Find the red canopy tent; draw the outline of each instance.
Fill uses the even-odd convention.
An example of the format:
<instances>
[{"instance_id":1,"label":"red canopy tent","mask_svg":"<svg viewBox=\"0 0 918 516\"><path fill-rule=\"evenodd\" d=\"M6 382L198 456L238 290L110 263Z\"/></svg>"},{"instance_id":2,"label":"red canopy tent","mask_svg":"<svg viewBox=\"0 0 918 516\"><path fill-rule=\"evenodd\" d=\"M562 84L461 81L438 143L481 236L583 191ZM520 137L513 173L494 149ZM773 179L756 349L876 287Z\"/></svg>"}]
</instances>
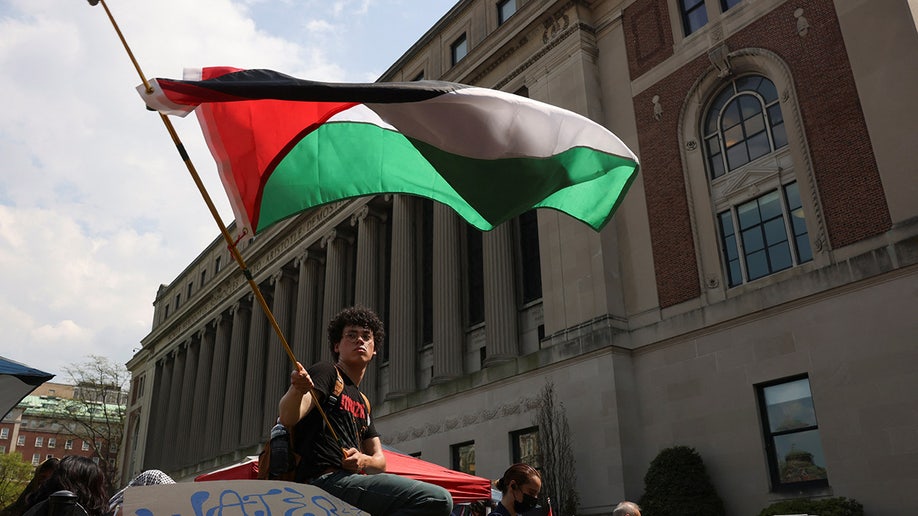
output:
<instances>
[{"instance_id":1,"label":"red canopy tent","mask_svg":"<svg viewBox=\"0 0 918 516\"><path fill-rule=\"evenodd\" d=\"M441 486L449 491L453 498L454 503L458 504L479 501L487 501L491 499L491 482L487 479L448 469L438 465L388 449L383 449L387 464L387 472ZM194 481L256 479L258 471L258 458L253 456L237 464L209 473L197 476Z\"/></svg>"}]
</instances>

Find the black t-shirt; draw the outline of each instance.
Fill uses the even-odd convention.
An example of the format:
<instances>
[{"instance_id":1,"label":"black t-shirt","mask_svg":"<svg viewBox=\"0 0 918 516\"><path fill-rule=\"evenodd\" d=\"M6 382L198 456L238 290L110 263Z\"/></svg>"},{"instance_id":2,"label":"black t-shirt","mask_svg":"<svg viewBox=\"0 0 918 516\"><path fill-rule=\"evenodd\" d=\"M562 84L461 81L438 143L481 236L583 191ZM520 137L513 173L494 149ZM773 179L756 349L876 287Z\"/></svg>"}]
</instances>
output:
<instances>
[{"instance_id":1,"label":"black t-shirt","mask_svg":"<svg viewBox=\"0 0 918 516\"><path fill-rule=\"evenodd\" d=\"M325 421L315 407L295 425L293 432L293 447L300 457L295 480L301 482L308 481L331 467L340 467L343 454L342 449L353 448L362 450L361 443L367 439L379 436L369 414L369 410L358 388L345 373L340 373L344 383L343 390L336 400L329 400L329 394L333 393L337 377L336 366L327 362L320 362L307 369L313 381L319 401L340 441L336 442L334 436L326 427Z\"/></svg>"}]
</instances>

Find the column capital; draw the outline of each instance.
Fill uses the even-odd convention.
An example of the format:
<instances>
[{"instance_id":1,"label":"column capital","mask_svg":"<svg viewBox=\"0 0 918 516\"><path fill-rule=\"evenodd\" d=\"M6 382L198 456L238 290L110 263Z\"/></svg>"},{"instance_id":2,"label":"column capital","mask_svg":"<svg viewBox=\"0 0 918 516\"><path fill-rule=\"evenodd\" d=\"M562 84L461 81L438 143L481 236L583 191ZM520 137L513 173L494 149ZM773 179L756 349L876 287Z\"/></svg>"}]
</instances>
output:
<instances>
[{"instance_id":1,"label":"column capital","mask_svg":"<svg viewBox=\"0 0 918 516\"><path fill-rule=\"evenodd\" d=\"M367 205L363 205L351 216L350 221L351 226L357 227L361 223L368 217L373 218L380 222L385 222L386 218L385 212Z\"/></svg>"},{"instance_id":2,"label":"column capital","mask_svg":"<svg viewBox=\"0 0 918 516\"><path fill-rule=\"evenodd\" d=\"M354 239L353 236L348 233L337 228L336 228L329 231L322 237L321 242L321 247L326 248L333 242L340 239L343 240L349 244L353 243Z\"/></svg>"},{"instance_id":3,"label":"column capital","mask_svg":"<svg viewBox=\"0 0 918 516\"><path fill-rule=\"evenodd\" d=\"M298 267L307 262L312 261L318 262L320 264L324 263L325 259L324 253L312 248L306 248L298 255L293 259L294 266Z\"/></svg>"}]
</instances>

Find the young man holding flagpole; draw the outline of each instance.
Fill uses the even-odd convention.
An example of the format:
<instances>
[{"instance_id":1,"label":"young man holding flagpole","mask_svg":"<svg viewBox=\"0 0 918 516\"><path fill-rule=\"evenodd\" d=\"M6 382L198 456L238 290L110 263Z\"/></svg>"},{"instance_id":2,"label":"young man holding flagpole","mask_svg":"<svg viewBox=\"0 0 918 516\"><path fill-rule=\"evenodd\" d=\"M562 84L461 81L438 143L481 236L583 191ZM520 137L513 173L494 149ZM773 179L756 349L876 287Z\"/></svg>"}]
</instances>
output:
<instances>
[{"instance_id":1,"label":"young man holding flagpole","mask_svg":"<svg viewBox=\"0 0 918 516\"><path fill-rule=\"evenodd\" d=\"M292 430L294 452L300 456L294 480L314 485L350 504L375 516L446 516L452 511L452 498L448 491L438 486L386 473L386 462L379 436L371 419L369 403L358 388L367 368L384 340L384 327L378 316L368 308L352 307L343 310L330 321L327 332L335 363L319 362L306 370L299 362L291 375L290 387L279 402L280 423ZM336 388L337 381L343 381L343 387ZM325 411L315 410L318 404Z\"/></svg>"}]
</instances>

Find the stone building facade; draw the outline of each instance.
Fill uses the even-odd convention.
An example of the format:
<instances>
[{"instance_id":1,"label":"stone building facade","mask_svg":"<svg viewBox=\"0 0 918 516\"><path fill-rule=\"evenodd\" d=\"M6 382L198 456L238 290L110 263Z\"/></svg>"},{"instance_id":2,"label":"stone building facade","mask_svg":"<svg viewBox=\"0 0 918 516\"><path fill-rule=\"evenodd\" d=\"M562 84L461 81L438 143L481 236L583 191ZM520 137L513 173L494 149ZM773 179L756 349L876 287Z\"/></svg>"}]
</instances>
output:
<instances>
[{"instance_id":1,"label":"stone building facade","mask_svg":"<svg viewBox=\"0 0 918 516\"><path fill-rule=\"evenodd\" d=\"M380 196L327 205L278 224L239 247L296 356L304 364L329 357L323 325L339 308L356 303L373 307L385 318L389 337L364 383L385 444L428 460L495 479L527 450L535 431L539 392L550 381L570 423L581 514L609 514L618 500L640 498L648 464L662 448L685 444L699 451L730 514L754 514L773 501L791 497L845 496L857 499L874 516L918 513L918 412L918 176L911 152L918 129L918 39L914 7L903 1L849 0L461 0L379 79L383 81L442 79L510 91L576 111L603 124L622 138L641 157L642 171L612 221L599 233L555 211L534 211L484 234L471 229L448 209L416 197ZM257 453L276 416L276 403L286 386L291 363L220 238L156 295L153 328L128 366L135 378L123 455L125 478L152 467L186 479Z\"/></svg>"}]
</instances>

